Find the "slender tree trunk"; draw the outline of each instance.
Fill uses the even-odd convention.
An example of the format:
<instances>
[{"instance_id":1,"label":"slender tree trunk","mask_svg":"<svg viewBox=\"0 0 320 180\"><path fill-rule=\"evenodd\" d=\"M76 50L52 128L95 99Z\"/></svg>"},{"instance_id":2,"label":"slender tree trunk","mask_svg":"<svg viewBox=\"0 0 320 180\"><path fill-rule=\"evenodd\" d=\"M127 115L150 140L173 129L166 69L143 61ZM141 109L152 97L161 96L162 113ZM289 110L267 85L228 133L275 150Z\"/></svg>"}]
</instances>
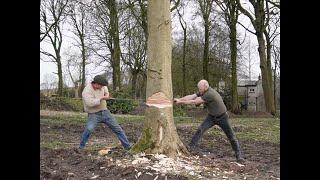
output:
<instances>
[{"instance_id":1,"label":"slender tree trunk","mask_svg":"<svg viewBox=\"0 0 320 180\"><path fill-rule=\"evenodd\" d=\"M277 113L277 101L278 103L277 96L277 71L278 61L278 57L275 51L274 52L274 68L273 79L274 77L273 83L274 83L273 87L274 93L274 98L275 110Z\"/></svg>"},{"instance_id":2,"label":"slender tree trunk","mask_svg":"<svg viewBox=\"0 0 320 180\"><path fill-rule=\"evenodd\" d=\"M276 67L275 65L273 76L273 88L274 102L274 106L275 112L277 109L277 100L276 96L277 98L276 91ZM276 63L275 64L276 66Z\"/></svg>"},{"instance_id":3,"label":"slender tree trunk","mask_svg":"<svg viewBox=\"0 0 320 180\"><path fill-rule=\"evenodd\" d=\"M77 82L75 83L74 84L74 88L75 98L79 98L79 89L78 82Z\"/></svg>"},{"instance_id":4,"label":"slender tree trunk","mask_svg":"<svg viewBox=\"0 0 320 180\"><path fill-rule=\"evenodd\" d=\"M82 65L81 63L82 67L81 83L79 90L79 94L81 98L82 96L82 92L85 86L86 79L85 74L86 58L86 53L85 51L84 40L82 36L81 41L82 39L81 45L82 43Z\"/></svg>"},{"instance_id":5,"label":"slender tree trunk","mask_svg":"<svg viewBox=\"0 0 320 180\"><path fill-rule=\"evenodd\" d=\"M58 71L58 96L61 97L63 96L63 79L62 70L62 66L61 62L60 55L57 55L57 59L56 59Z\"/></svg>"},{"instance_id":6,"label":"slender tree trunk","mask_svg":"<svg viewBox=\"0 0 320 180\"><path fill-rule=\"evenodd\" d=\"M204 46L203 63L203 78L207 80L208 82L209 80L208 70L209 54L209 23L207 19L205 22L205 42Z\"/></svg>"},{"instance_id":7,"label":"slender tree trunk","mask_svg":"<svg viewBox=\"0 0 320 180\"><path fill-rule=\"evenodd\" d=\"M238 100L237 81L237 44L236 33L237 35L236 27L237 19L233 18L234 14L230 14L231 18L230 25L230 39L231 57L231 62L232 80L232 87L231 85L232 91L232 104L231 111L236 114L239 114L240 112L239 102Z\"/></svg>"},{"instance_id":8,"label":"slender tree trunk","mask_svg":"<svg viewBox=\"0 0 320 180\"><path fill-rule=\"evenodd\" d=\"M133 148L132 151L139 152L167 154L170 157L175 157L178 155L188 152L178 135L173 119L172 97L173 99L172 90L171 67L171 56L172 52L171 45L171 27L170 4L170 0L150 0L148 6L148 30L149 34L148 41L148 48L147 81L146 98L148 107L145 112L145 117L144 128L138 141Z\"/></svg>"},{"instance_id":9,"label":"slender tree trunk","mask_svg":"<svg viewBox=\"0 0 320 180\"><path fill-rule=\"evenodd\" d=\"M132 96L133 99L136 99L137 95L136 90L137 76L138 74L136 72L132 72L132 84L131 88Z\"/></svg>"},{"instance_id":10,"label":"slender tree trunk","mask_svg":"<svg viewBox=\"0 0 320 180\"><path fill-rule=\"evenodd\" d=\"M184 28L183 31L184 36L183 43L183 55L182 59L183 57L182 61L183 59L182 65L183 81L183 96L187 95L186 94L186 61L185 63L186 55L186 37L187 39L186 35L187 37L186 32L186 28Z\"/></svg>"},{"instance_id":11,"label":"slender tree trunk","mask_svg":"<svg viewBox=\"0 0 320 180\"><path fill-rule=\"evenodd\" d=\"M111 50L111 56L113 64L113 90L117 91L120 90L121 86L121 80L120 59L121 53L119 41L119 28L118 21L117 4L115 0L111 0L107 2L109 2L110 12L110 18L111 34L113 41L113 43L114 47L112 52Z\"/></svg>"},{"instance_id":12,"label":"slender tree trunk","mask_svg":"<svg viewBox=\"0 0 320 180\"><path fill-rule=\"evenodd\" d=\"M267 69L270 82L269 80L269 82L271 90L271 92L274 92L274 87L272 71L271 60L271 47L272 49L271 41L268 35L267 31L264 31L264 34L266 38L266 49L267 65ZM273 99L274 107L274 113L276 109L275 108L276 101L274 100ZM276 94L272 93L272 97L269 98L275 99L275 95Z\"/></svg>"},{"instance_id":13,"label":"slender tree trunk","mask_svg":"<svg viewBox=\"0 0 320 180\"><path fill-rule=\"evenodd\" d=\"M266 50L265 41L263 35L263 34L264 33L256 31L258 43L259 46L258 49L260 60L260 66L262 78L262 83L264 94L266 109L266 111L274 115L275 115L274 102L272 87L272 84L270 84L271 80L268 78L270 78L267 61L266 57Z\"/></svg>"}]
</instances>

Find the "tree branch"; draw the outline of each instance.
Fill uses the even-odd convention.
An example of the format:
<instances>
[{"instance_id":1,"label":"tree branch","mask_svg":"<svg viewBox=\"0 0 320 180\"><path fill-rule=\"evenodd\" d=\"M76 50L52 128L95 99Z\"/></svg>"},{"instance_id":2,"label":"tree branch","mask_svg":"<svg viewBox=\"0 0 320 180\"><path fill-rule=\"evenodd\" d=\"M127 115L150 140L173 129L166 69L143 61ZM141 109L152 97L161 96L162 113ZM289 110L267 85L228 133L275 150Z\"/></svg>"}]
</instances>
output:
<instances>
[{"instance_id":1,"label":"tree branch","mask_svg":"<svg viewBox=\"0 0 320 180\"><path fill-rule=\"evenodd\" d=\"M270 0L266 0L267 2L271 4L280 9L280 3L281 2L277 2L279 3L278 5L277 3Z\"/></svg>"},{"instance_id":2,"label":"tree branch","mask_svg":"<svg viewBox=\"0 0 320 180\"><path fill-rule=\"evenodd\" d=\"M176 0L173 0L175 5L170 9L170 13L171 12L175 9L176 9L179 4L180 4L180 0L174 1Z\"/></svg>"},{"instance_id":3,"label":"tree branch","mask_svg":"<svg viewBox=\"0 0 320 180\"><path fill-rule=\"evenodd\" d=\"M255 35L257 34L254 32L253 32L246 27L242 24L239 22L237 23L239 24L249 32Z\"/></svg>"},{"instance_id":4,"label":"tree branch","mask_svg":"<svg viewBox=\"0 0 320 180\"><path fill-rule=\"evenodd\" d=\"M47 56L51 57L56 60L56 57L50 53L43 51L41 51L39 52ZM54 62L53 60L52 62Z\"/></svg>"},{"instance_id":5,"label":"tree branch","mask_svg":"<svg viewBox=\"0 0 320 180\"><path fill-rule=\"evenodd\" d=\"M240 0L236 0L239 10L248 17L251 21L254 27L256 26L255 21L254 19L248 11L243 8L240 2Z\"/></svg>"}]
</instances>

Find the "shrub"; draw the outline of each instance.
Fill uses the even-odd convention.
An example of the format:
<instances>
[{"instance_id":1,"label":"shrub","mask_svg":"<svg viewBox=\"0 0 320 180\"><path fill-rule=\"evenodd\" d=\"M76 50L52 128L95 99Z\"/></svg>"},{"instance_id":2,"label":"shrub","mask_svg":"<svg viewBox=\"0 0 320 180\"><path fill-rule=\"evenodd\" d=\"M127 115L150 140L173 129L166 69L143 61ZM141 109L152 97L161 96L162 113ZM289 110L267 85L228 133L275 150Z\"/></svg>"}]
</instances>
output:
<instances>
[{"instance_id":1,"label":"shrub","mask_svg":"<svg viewBox=\"0 0 320 180\"><path fill-rule=\"evenodd\" d=\"M82 100L80 99L69 98L63 97L52 97L48 98L40 98L40 109L46 109L60 111L62 110L67 111L72 111L83 112L83 107Z\"/></svg>"},{"instance_id":2,"label":"shrub","mask_svg":"<svg viewBox=\"0 0 320 180\"><path fill-rule=\"evenodd\" d=\"M107 103L108 109L109 109L111 113L118 114L126 114L132 111L137 105L138 104L133 101L135 100L127 99L110 99L112 100L108 100Z\"/></svg>"},{"instance_id":3,"label":"shrub","mask_svg":"<svg viewBox=\"0 0 320 180\"><path fill-rule=\"evenodd\" d=\"M186 106L180 106L174 105L173 108L173 115L176 116L184 116L182 117L187 116L186 110Z\"/></svg>"}]
</instances>

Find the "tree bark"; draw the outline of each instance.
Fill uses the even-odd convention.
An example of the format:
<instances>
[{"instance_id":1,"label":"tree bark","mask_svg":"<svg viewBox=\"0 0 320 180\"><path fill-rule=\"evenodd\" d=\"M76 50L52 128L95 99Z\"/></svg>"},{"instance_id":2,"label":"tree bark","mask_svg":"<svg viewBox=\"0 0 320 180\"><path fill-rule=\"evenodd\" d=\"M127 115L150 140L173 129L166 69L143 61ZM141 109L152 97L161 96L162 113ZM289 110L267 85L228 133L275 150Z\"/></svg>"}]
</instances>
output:
<instances>
[{"instance_id":1,"label":"tree bark","mask_svg":"<svg viewBox=\"0 0 320 180\"><path fill-rule=\"evenodd\" d=\"M263 33L261 32L257 32L258 46L259 44L258 49L260 60L260 66L262 78L262 84L264 93L264 97L266 106L266 111L271 113L271 114L275 115L275 111L273 94L272 85L274 85L269 83L273 80L270 80L270 76L269 72L272 72L268 68L266 56L265 41L263 37Z\"/></svg>"},{"instance_id":2,"label":"tree bark","mask_svg":"<svg viewBox=\"0 0 320 180\"><path fill-rule=\"evenodd\" d=\"M81 79L81 83L80 87L79 92L80 97L82 97L82 92L85 87L85 85L86 79L85 74L86 58L85 53L86 55L84 43L84 39L82 39L82 72Z\"/></svg>"},{"instance_id":3,"label":"tree bark","mask_svg":"<svg viewBox=\"0 0 320 180\"><path fill-rule=\"evenodd\" d=\"M186 26L184 29L183 27L183 32L184 36L183 41L183 60L182 64L183 80L183 96L187 95L186 94L186 39L187 41L186 37L187 39L186 35L187 37L186 32L187 34L186 30Z\"/></svg>"},{"instance_id":4,"label":"tree bark","mask_svg":"<svg viewBox=\"0 0 320 180\"><path fill-rule=\"evenodd\" d=\"M266 54L267 70L269 78L269 82L271 90L269 91L274 92L274 86L272 73L271 56L271 49L272 47L270 37L268 35L267 31L264 31L264 34L266 38ZM272 94L272 97L269 97L273 99L273 101L272 103L274 104L274 110L271 110L271 113L274 114L275 114L275 105L276 101L274 99L275 99L275 95L274 93L270 93Z\"/></svg>"},{"instance_id":5,"label":"tree bark","mask_svg":"<svg viewBox=\"0 0 320 180\"><path fill-rule=\"evenodd\" d=\"M121 79L120 60L121 52L120 48L119 39L119 28L118 21L117 4L115 0L110 0L109 2L108 0L110 11L110 25L111 30L110 30L113 42L114 47L112 51L111 52L111 56L113 64L113 90L116 91L120 90L121 88Z\"/></svg>"},{"instance_id":6,"label":"tree bark","mask_svg":"<svg viewBox=\"0 0 320 180\"><path fill-rule=\"evenodd\" d=\"M170 0L150 0L148 6L148 31L149 35L148 40L148 47L147 51L148 55L147 74L147 87L146 92L147 106L145 113L145 119L143 131L138 141L133 147L132 151L137 152L156 153L165 154L172 158L182 154L187 154L188 152L184 145L181 141L177 133L173 118L172 97L173 99L172 90L171 67L171 55L172 51L171 46L171 27L170 4Z\"/></svg>"},{"instance_id":7,"label":"tree bark","mask_svg":"<svg viewBox=\"0 0 320 180\"><path fill-rule=\"evenodd\" d=\"M211 13L212 7L212 0L198 0L204 23L205 38L203 56L203 78L209 81L208 67L209 61L209 45L210 27L210 23L209 18Z\"/></svg>"},{"instance_id":8,"label":"tree bark","mask_svg":"<svg viewBox=\"0 0 320 180\"><path fill-rule=\"evenodd\" d=\"M205 19L205 26L204 24L205 30L205 42L204 46L203 63L203 78L207 80L208 82L209 80L208 70L209 54L209 24L208 19Z\"/></svg>"},{"instance_id":9,"label":"tree bark","mask_svg":"<svg viewBox=\"0 0 320 180\"><path fill-rule=\"evenodd\" d=\"M61 97L63 96L63 79L62 70L62 66L61 62L60 55L57 55L57 59L56 60L57 64L58 76L58 96Z\"/></svg>"},{"instance_id":10,"label":"tree bark","mask_svg":"<svg viewBox=\"0 0 320 180\"><path fill-rule=\"evenodd\" d=\"M132 73L132 82L131 85L132 83L131 87L132 97L134 99L136 99L137 95L136 91L136 87L138 72L137 74L134 70Z\"/></svg>"},{"instance_id":11,"label":"tree bark","mask_svg":"<svg viewBox=\"0 0 320 180\"><path fill-rule=\"evenodd\" d=\"M232 87L231 85L232 91L232 100L231 111L236 114L239 114L240 112L239 102L238 98L237 83L237 36L236 38L237 34L236 26L238 18L238 10L236 6L236 2L234 0L230 0L229 7L228 7L230 15L229 17L230 21L229 20L230 36L230 42L231 58L231 62L232 82Z\"/></svg>"}]
</instances>

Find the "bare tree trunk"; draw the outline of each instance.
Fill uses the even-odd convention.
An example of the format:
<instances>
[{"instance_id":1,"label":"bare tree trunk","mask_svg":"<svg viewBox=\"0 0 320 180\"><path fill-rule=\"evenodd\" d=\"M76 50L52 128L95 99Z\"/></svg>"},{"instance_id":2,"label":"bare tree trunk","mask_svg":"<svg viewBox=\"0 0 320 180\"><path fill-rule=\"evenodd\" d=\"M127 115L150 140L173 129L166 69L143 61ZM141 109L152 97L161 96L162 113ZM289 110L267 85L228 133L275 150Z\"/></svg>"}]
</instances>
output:
<instances>
[{"instance_id":1,"label":"bare tree trunk","mask_svg":"<svg viewBox=\"0 0 320 180\"><path fill-rule=\"evenodd\" d=\"M117 2L114 0L110 0L109 2L108 0L110 11L110 16L111 34L113 41L114 48L113 49L111 52L111 56L113 64L113 90L117 91L120 90L121 86L121 80L120 59L121 53L119 41L119 30L118 19L117 6Z\"/></svg>"},{"instance_id":2,"label":"bare tree trunk","mask_svg":"<svg viewBox=\"0 0 320 180\"><path fill-rule=\"evenodd\" d=\"M262 83L264 94L265 101L266 107L266 111L271 113L271 114L275 115L274 99L273 96L272 84L269 83L273 80L270 80L270 74L269 74L271 70L268 70L268 66L266 56L265 41L263 37L263 33L261 32L257 32L258 45L259 45L258 49L260 60L260 66L262 78Z\"/></svg>"},{"instance_id":3,"label":"bare tree trunk","mask_svg":"<svg viewBox=\"0 0 320 180\"><path fill-rule=\"evenodd\" d=\"M183 60L182 64L183 80L183 96L187 95L186 94L186 59L185 61L186 57L186 37L187 39L186 35L187 37L186 32L186 28L184 28L183 31L184 36L183 41L183 57L182 61Z\"/></svg>"},{"instance_id":4,"label":"bare tree trunk","mask_svg":"<svg viewBox=\"0 0 320 180\"><path fill-rule=\"evenodd\" d=\"M275 67L273 73L274 71L273 76L273 88L274 102L274 108L276 112L277 109L277 102L276 98L277 100L276 96L277 98L276 93L276 61L275 63Z\"/></svg>"},{"instance_id":5,"label":"bare tree trunk","mask_svg":"<svg viewBox=\"0 0 320 180\"><path fill-rule=\"evenodd\" d=\"M79 86L77 82L74 84L74 89L75 97L74 95L75 98L79 98Z\"/></svg>"},{"instance_id":6,"label":"bare tree trunk","mask_svg":"<svg viewBox=\"0 0 320 180\"><path fill-rule=\"evenodd\" d=\"M148 6L148 28L149 34L148 45L147 84L146 97L148 106L145 112L145 117L144 128L142 134L132 150L136 152L159 153L168 155L170 157L175 157L181 154L188 153L188 152L178 135L173 121L172 94L171 63L171 55L172 51L171 46L171 27L170 4L170 0L150 0Z\"/></svg>"},{"instance_id":7,"label":"bare tree trunk","mask_svg":"<svg viewBox=\"0 0 320 180\"><path fill-rule=\"evenodd\" d=\"M273 78L274 78L273 82L274 98L275 110L277 110L277 86L276 88L277 82L277 73L278 59L278 55L276 51L274 50L274 68ZM273 45L273 49L276 49L275 48Z\"/></svg>"},{"instance_id":8,"label":"bare tree trunk","mask_svg":"<svg viewBox=\"0 0 320 180\"><path fill-rule=\"evenodd\" d=\"M270 37L268 35L267 31L264 31L264 32L266 39L266 54L267 70L269 78L269 82L271 90L269 91L274 92L274 86L272 73L271 56L271 49L272 47ZM275 94L274 93L270 93L272 94L272 97L269 97L273 99L274 109L274 113L271 114L275 114L275 104L276 102L274 101L275 97Z\"/></svg>"},{"instance_id":9,"label":"bare tree trunk","mask_svg":"<svg viewBox=\"0 0 320 180\"><path fill-rule=\"evenodd\" d=\"M209 80L208 70L209 54L209 29L208 18L205 22L205 42L204 46L203 63L203 78L207 80L208 82Z\"/></svg>"},{"instance_id":10,"label":"bare tree trunk","mask_svg":"<svg viewBox=\"0 0 320 180\"><path fill-rule=\"evenodd\" d=\"M209 46L210 26L210 22L209 18L211 13L212 7L212 0L197 0L198 3L200 7L200 9L204 23L205 39L203 55L203 78L209 81L208 67L209 59Z\"/></svg>"},{"instance_id":11,"label":"bare tree trunk","mask_svg":"<svg viewBox=\"0 0 320 180\"><path fill-rule=\"evenodd\" d=\"M137 73L133 71L132 74L132 82L131 85L132 83L131 87L132 97L134 99L136 99L137 95L136 90L136 86L138 73Z\"/></svg>"},{"instance_id":12,"label":"bare tree trunk","mask_svg":"<svg viewBox=\"0 0 320 180\"><path fill-rule=\"evenodd\" d=\"M231 111L236 114L240 114L240 109L239 104L237 87L238 83L237 82L237 31L236 26L238 19L238 10L236 0L225 0L223 1L215 1L219 7L223 10L225 17L225 21L226 21L230 31L229 33L231 58L231 63Z\"/></svg>"},{"instance_id":13,"label":"bare tree trunk","mask_svg":"<svg viewBox=\"0 0 320 180\"><path fill-rule=\"evenodd\" d=\"M230 27L231 32L230 35L231 61L232 80L232 104L231 111L236 114L239 114L240 112L238 97L237 84L237 49L236 30L236 26L232 26L234 27ZM234 25L236 25L235 22Z\"/></svg>"},{"instance_id":14,"label":"bare tree trunk","mask_svg":"<svg viewBox=\"0 0 320 180\"><path fill-rule=\"evenodd\" d=\"M58 76L58 96L61 96L59 97L63 96L63 79L62 70L62 66L61 62L60 55L57 55L57 59L56 60L57 64Z\"/></svg>"},{"instance_id":15,"label":"bare tree trunk","mask_svg":"<svg viewBox=\"0 0 320 180\"><path fill-rule=\"evenodd\" d=\"M185 63L186 59L186 50L187 34L187 28L186 23L183 18L178 9L177 12L179 16L179 18L180 24L183 30L183 50L182 54L183 52L182 63L182 84L183 82L182 88L183 86L182 96L185 96L186 94L186 61Z\"/></svg>"},{"instance_id":16,"label":"bare tree trunk","mask_svg":"<svg viewBox=\"0 0 320 180\"><path fill-rule=\"evenodd\" d=\"M82 47L83 45L82 50L82 69L81 84L80 88L79 92L80 90L79 94L81 98L82 96L82 92L85 87L86 78L85 75L85 69L86 63L85 50L84 43L82 43Z\"/></svg>"},{"instance_id":17,"label":"bare tree trunk","mask_svg":"<svg viewBox=\"0 0 320 180\"><path fill-rule=\"evenodd\" d=\"M58 96L63 96L63 79L62 66L60 52L61 54L61 48L63 37L60 28L61 28L61 24L60 23L63 19L64 17L65 9L68 3L68 0L64 0L58 1L50 0L52 1L44 1L40 2L43 3L40 10L41 15L41 19L40 20L44 23L45 29L46 31L44 35L40 40L40 43L44 38L48 37L54 50L54 55L49 52L43 51L40 50L40 52L49 57L53 59L52 62L56 63L58 72L57 71L58 79ZM53 23L48 22L47 15L48 15L53 19Z\"/></svg>"}]
</instances>

